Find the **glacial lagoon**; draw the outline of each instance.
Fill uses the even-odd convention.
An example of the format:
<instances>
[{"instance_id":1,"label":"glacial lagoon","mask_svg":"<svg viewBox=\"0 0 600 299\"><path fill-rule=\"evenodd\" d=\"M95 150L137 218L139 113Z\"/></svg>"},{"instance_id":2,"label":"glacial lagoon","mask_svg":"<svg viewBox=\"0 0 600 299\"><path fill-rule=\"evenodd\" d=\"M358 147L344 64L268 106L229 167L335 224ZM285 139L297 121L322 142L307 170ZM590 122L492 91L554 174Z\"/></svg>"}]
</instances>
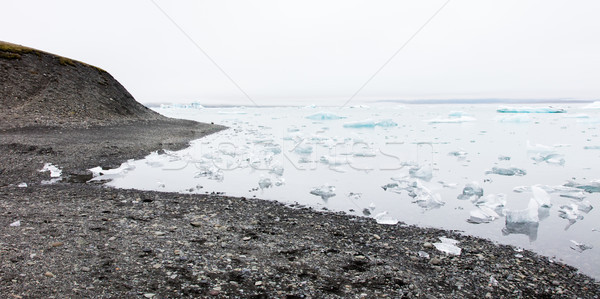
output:
<instances>
[{"instance_id":1,"label":"glacial lagoon","mask_svg":"<svg viewBox=\"0 0 600 299\"><path fill-rule=\"evenodd\" d=\"M502 106L489 104L383 105L359 105L348 107L257 107L207 108L197 105L159 107L156 111L167 116L226 125L229 129L192 142L189 148L174 152L155 152L141 160L127 162L117 169L109 170L95 169L95 180L111 180L108 184L115 187L188 193L213 193L266 199L375 218L379 223L393 225L399 221L407 224L455 230L531 250L574 266L586 274L600 279L600 129L600 110L595 104L560 104Z\"/></svg>"}]
</instances>

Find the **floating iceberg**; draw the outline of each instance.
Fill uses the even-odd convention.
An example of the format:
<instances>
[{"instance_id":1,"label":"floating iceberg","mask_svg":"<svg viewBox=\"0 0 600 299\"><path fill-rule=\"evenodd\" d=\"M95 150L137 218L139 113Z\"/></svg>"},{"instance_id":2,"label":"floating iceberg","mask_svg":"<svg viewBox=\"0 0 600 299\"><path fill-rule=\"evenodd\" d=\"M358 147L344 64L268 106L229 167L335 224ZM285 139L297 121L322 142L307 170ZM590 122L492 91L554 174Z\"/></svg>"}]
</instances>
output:
<instances>
[{"instance_id":1,"label":"floating iceberg","mask_svg":"<svg viewBox=\"0 0 600 299\"><path fill-rule=\"evenodd\" d=\"M584 146L584 149L589 150L600 150L600 145L596 145L592 146Z\"/></svg>"},{"instance_id":2,"label":"floating iceberg","mask_svg":"<svg viewBox=\"0 0 600 299\"><path fill-rule=\"evenodd\" d=\"M594 247L591 245L587 245L573 240L569 240L574 244L570 246L570 248L580 253L581 253L586 250L591 249Z\"/></svg>"},{"instance_id":3,"label":"floating iceberg","mask_svg":"<svg viewBox=\"0 0 600 299\"><path fill-rule=\"evenodd\" d=\"M295 147L293 151L297 154L302 155L310 155L313 151L313 147L310 145L299 145Z\"/></svg>"},{"instance_id":4,"label":"floating iceberg","mask_svg":"<svg viewBox=\"0 0 600 299\"><path fill-rule=\"evenodd\" d=\"M564 109L560 108L555 108L550 106L548 107L528 107L524 106L516 107L504 106L500 106L497 110L498 113L564 113L568 112Z\"/></svg>"},{"instance_id":5,"label":"floating iceberg","mask_svg":"<svg viewBox=\"0 0 600 299\"><path fill-rule=\"evenodd\" d=\"M459 243L459 241L453 239L442 237L441 237L439 238L441 242L433 243L436 249L450 255L460 255L461 253L461 248L455 245Z\"/></svg>"},{"instance_id":6,"label":"floating iceberg","mask_svg":"<svg viewBox=\"0 0 600 299\"><path fill-rule=\"evenodd\" d=\"M511 157L509 156L500 155L499 157L498 155L498 160L503 161L507 161L511 160Z\"/></svg>"},{"instance_id":7,"label":"floating iceberg","mask_svg":"<svg viewBox=\"0 0 600 299\"><path fill-rule=\"evenodd\" d=\"M537 239L537 235L539 224L538 208L539 208L537 203L534 199L530 199L529 203L527 208L523 210L505 210L506 217L505 222L505 226L502 230L503 234L507 235L510 234L523 234L529 237L530 241L534 241Z\"/></svg>"},{"instance_id":8,"label":"floating iceberg","mask_svg":"<svg viewBox=\"0 0 600 299\"><path fill-rule=\"evenodd\" d=\"M319 112L306 117L307 119L316 120L333 120L346 118L329 112L327 112L321 111L323 112Z\"/></svg>"},{"instance_id":9,"label":"floating iceberg","mask_svg":"<svg viewBox=\"0 0 600 299\"><path fill-rule=\"evenodd\" d=\"M474 200L479 199L482 195L483 197L483 188L479 186L480 185L476 182L472 182L465 185L462 192L457 198L461 200L468 200L466 199Z\"/></svg>"},{"instance_id":10,"label":"floating iceberg","mask_svg":"<svg viewBox=\"0 0 600 299\"><path fill-rule=\"evenodd\" d=\"M421 179L425 181L430 181L433 176L432 169L433 168L429 165L424 165L420 167L414 167L409 169L409 174L411 177Z\"/></svg>"},{"instance_id":11,"label":"floating iceberg","mask_svg":"<svg viewBox=\"0 0 600 299\"><path fill-rule=\"evenodd\" d=\"M561 166L565 164L565 160L563 155L559 154L552 153L548 154L543 154L539 153L533 157L531 158L537 163L546 162L547 164L560 165L562 165Z\"/></svg>"},{"instance_id":12,"label":"floating iceberg","mask_svg":"<svg viewBox=\"0 0 600 299\"><path fill-rule=\"evenodd\" d=\"M528 140L527 139L526 144L527 152L530 154L550 154L555 153L555 147L541 144L538 144L532 145L530 141Z\"/></svg>"},{"instance_id":13,"label":"floating iceberg","mask_svg":"<svg viewBox=\"0 0 600 299\"><path fill-rule=\"evenodd\" d=\"M319 196L325 201L332 197L336 195L334 192L336 187L332 186L325 186L325 185L318 187L314 187L309 193L318 196Z\"/></svg>"},{"instance_id":14,"label":"floating iceberg","mask_svg":"<svg viewBox=\"0 0 600 299\"><path fill-rule=\"evenodd\" d=\"M600 192L600 180L594 180L587 184L580 184L573 181L570 181L564 184L563 186L576 188L579 189L583 190L590 193L599 192Z\"/></svg>"},{"instance_id":15,"label":"floating iceberg","mask_svg":"<svg viewBox=\"0 0 600 299\"><path fill-rule=\"evenodd\" d=\"M361 121L346 123L342 127L349 128L373 128L377 126L382 127L394 127L398 125L398 124L389 119L383 120L377 122L373 120L369 119Z\"/></svg>"},{"instance_id":16,"label":"floating iceberg","mask_svg":"<svg viewBox=\"0 0 600 299\"><path fill-rule=\"evenodd\" d=\"M499 218L501 216L492 209L486 206L479 206L478 209L470 211L470 217L467 221L474 224L487 223Z\"/></svg>"},{"instance_id":17,"label":"floating iceberg","mask_svg":"<svg viewBox=\"0 0 600 299\"><path fill-rule=\"evenodd\" d=\"M546 191L539 187L535 185L531 187L531 190L533 195L533 199L537 202L540 207L550 208L552 205L550 201L550 196Z\"/></svg>"},{"instance_id":18,"label":"floating iceberg","mask_svg":"<svg viewBox=\"0 0 600 299\"><path fill-rule=\"evenodd\" d=\"M526 171L525 170L514 167L507 168L493 167L490 171L486 171L486 174L495 174L507 176L522 176L526 175Z\"/></svg>"},{"instance_id":19,"label":"floating iceberg","mask_svg":"<svg viewBox=\"0 0 600 299\"><path fill-rule=\"evenodd\" d=\"M505 194L500 193L498 194L490 194L484 197L481 197L474 202L475 205L479 207L486 207L493 210L496 214L500 215L500 216L504 214L504 208L507 202Z\"/></svg>"},{"instance_id":20,"label":"floating iceberg","mask_svg":"<svg viewBox=\"0 0 600 299\"><path fill-rule=\"evenodd\" d=\"M453 156L457 157L457 160L465 160L467 155L467 152L460 150L456 151L453 151L448 153L449 156Z\"/></svg>"},{"instance_id":21,"label":"floating iceberg","mask_svg":"<svg viewBox=\"0 0 600 299\"><path fill-rule=\"evenodd\" d=\"M258 183L259 187L262 189L264 189L269 188L273 186L272 182L270 178L261 178Z\"/></svg>"},{"instance_id":22,"label":"floating iceberg","mask_svg":"<svg viewBox=\"0 0 600 299\"><path fill-rule=\"evenodd\" d=\"M419 186L415 188L411 191L412 195L410 194L408 195L414 197L413 202L420 206L422 208L428 210L438 208L446 203L441 200L440 194L434 194L429 190L423 186L419 185Z\"/></svg>"}]
</instances>

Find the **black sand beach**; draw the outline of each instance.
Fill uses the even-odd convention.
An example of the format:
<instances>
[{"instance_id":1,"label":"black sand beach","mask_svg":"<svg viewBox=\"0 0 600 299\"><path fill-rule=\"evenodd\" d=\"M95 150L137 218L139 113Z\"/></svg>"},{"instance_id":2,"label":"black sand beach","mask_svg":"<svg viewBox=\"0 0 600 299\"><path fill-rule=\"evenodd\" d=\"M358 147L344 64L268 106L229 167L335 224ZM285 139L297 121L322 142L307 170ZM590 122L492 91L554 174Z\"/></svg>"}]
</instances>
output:
<instances>
[{"instance_id":1,"label":"black sand beach","mask_svg":"<svg viewBox=\"0 0 600 299\"><path fill-rule=\"evenodd\" d=\"M0 298L65 298L78 297L135 298L373 298L377 297L410 298L599 298L600 283L573 268L528 251L517 252L514 248L450 231L402 225L380 225L371 219L321 211L264 200L228 197L215 194L196 195L113 189L99 184L85 183L90 174L87 169L95 166L114 167L129 159L142 157L153 151L181 149L191 140L224 129L220 126L165 118L141 107L104 71L76 62L61 64L61 59L48 53L0 48L0 92L2 97L0 109L0 260ZM432 246L441 236L460 240L461 256L449 256ZM43 186L40 181L49 179L49 174L39 172L45 163L52 163L63 169L64 181ZM56 77L40 83L27 78L32 71ZM95 71L107 80L78 81L76 73L88 79ZM109 101L96 84L115 87ZM69 90L79 95L70 99L48 91ZM60 110L55 102L60 99L66 101ZM93 104L106 99L105 105Z\"/></svg>"}]
</instances>

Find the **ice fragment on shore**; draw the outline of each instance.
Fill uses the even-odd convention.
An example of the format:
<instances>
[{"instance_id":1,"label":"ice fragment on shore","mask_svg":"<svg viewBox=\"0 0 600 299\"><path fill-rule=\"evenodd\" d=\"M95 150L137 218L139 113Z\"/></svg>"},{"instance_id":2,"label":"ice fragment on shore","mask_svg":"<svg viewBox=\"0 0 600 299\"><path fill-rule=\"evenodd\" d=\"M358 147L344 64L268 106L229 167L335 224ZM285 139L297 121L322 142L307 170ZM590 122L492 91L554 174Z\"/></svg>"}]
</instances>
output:
<instances>
[{"instance_id":1,"label":"ice fragment on shore","mask_svg":"<svg viewBox=\"0 0 600 299\"><path fill-rule=\"evenodd\" d=\"M269 188L273 186L272 182L270 178L261 178L258 183L259 187L262 189L264 189Z\"/></svg>"},{"instance_id":2,"label":"ice fragment on shore","mask_svg":"<svg viewBox=\"0 0 600 299\"><path fill-rule=\"evenodd\" d=\"M427 252L423 251L418 251L418 255L419 257L428 259L430 256Z\"/></svg>"},{"instance_id":3,"label":"ice fragment on shore","mask_svg":"<svg viewBox=\"0 0 600 299\"><path fill-rule=\"evenodd\" d=\"M306 117L307 119L316 120L333 120L346 118L329 112L321 111L323 112L319 112Z\"/></svg>"},{"instance_id":4,"label":"ice fragment on shore","mask_svg":"<svg viewBox=\"0 0 600 299\"><path fill-rule=\"evenodd\" d=\"M50 173L50 177L53 178L59 178L62 174L62 170L50 163L45 163L44 167L38 172L45 172L49 171Z\"/></svg>"},{"instance_id":5,"label":"ice fragment on shore","mask_svg":"<svg viewBox=\"0 0 600 299\"><path fill-rule=\"evenodd\" d=\"M580 253L581 253L586 250L591 249L594 247L591 245L587 245L573 240L569 240L574 244L570 246L570 248Z\"/></svg>"},{"instance_id":6,"label":"ice fragment on shore","mask_svg":"<svg viewBox=\"0 0 600 299\"><path fill-rule=\"evenodd\" d=\"M461 200L468 200L466 199L474 200L479 198L484 195L483 194L483 188L479 186L480 185L476 182L472 182L465 185L462 192L457 198Z\"/></svg>"},{"instance_id":7,"label":"ice fragment on shore","mask_svg":"<svg viewBox=\"0 0 600 299\"><path fill-rule=\"evenodd\" d=\"M433 243L436 249L450 255L460 255L461 253L461 248L455 245L459 243L459 241L452 239L444 237L441 237L439 238L441 242Z\"/></svg>"},{"instance_id":8,"label":"ice fragment on shore","mask_svg":"<svg viewBox=\"0 0 600 299\"><path fill-rule=\"evenodd\" d=\"M92 173L94 177L91 181L99 180L104 179L109 179L119 177L136 168L132 161L135 161L131 159L126 162L122 163L118 168L105 170L100 166L89 169Z\"/></svg>"},{"instance_id":9,"label":"ice fragment on shore","mask_svg":"<svg viewBox=\"0 0 600 299\"><path fill-rule=\"evenodd\" d=\"M397 224L398 222L398 220L389 216L387 211L384 211L374 216L374 218L378 224L393 225Z\"/></svg>"},{"instance_id":10,"label":"ice fragment on shore","mask_svg":"<svg viewBox=\"0 0 600 299\"><path fill-rule=\"evenodd\" d=\"M423 180L426 181L430 181L433 175L432 173L432 169L430 165L423 165L425 166L418 167L414 167L409 169L409 175L414 178L418 178Z\"/></svg>"},{"instance_id":11,"label":"ice fragment on shore","mask_svg":"<svg viewBox=\"0 0 600 299\"><path fill-rule=\"evenodd\" d=\"M514 167L506 168L494 167L490 170L485 172L487 173L485 174L495 174L507 176L522 176L526 175L526 171L525 170Z\"/></svg>"},{"instance_id":12,"label":"ice fragment on shore","mask_svg":"<svg viewBox=\"0 0 600 299\"><path fill-rule=\"evenodd\" d=\"M23 182L19 184L16 186L20 188L24 188L28 187L27 183Z\"/></svg>"},{"instance_id":13,"label":"ice fragment on shore","mask_svg":"<svg viewBox=\"0 0 600 299\"><path fill-rule=\"evenodd\" d=\"M9 224L10 227L19 227L21 224L20 220L18 220L14 222Z\"/></svg>"},{"instance_id":14,"label":"ice fragment on shore","mask_svg":"<svg viewBox=\"0 0 600 299\"><path fill-rule=\"evenodd\" d=\"M522 106L518 107L504 106L500 106L497 110L498 113L564 113L568 112L564 109L560 108L555 108L550 106L548 107L532 107Z\"/></svg>"},{"instance_id":15,"label":"ice fragment on shore","mask_svg":"<svg viewBox=\"0 0 600 299\"><path fill-rule=\"evenodd\" d=\"M332 197L336 195L334 192L336 187L332 186L325 186L325 185L318 187L314 187L309 193L318 196L319 196L325 201Z\"/></svg>"}]
</instances>

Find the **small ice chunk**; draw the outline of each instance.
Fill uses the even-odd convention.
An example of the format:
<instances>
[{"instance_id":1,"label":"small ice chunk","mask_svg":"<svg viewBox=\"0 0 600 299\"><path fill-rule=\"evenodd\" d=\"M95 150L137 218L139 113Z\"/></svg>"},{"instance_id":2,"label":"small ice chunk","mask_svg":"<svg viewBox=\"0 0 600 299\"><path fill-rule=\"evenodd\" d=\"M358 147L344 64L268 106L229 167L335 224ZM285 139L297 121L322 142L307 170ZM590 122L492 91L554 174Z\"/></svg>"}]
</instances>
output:
<instances>
[{"instance_id":1,"label":"small ice chunk","mask_svg":"<svg viewBox=\"0 0 600 299\"><path fill-rule=\"evenodd\" d=\"M264 189L269 188L273 186L273 184L270 178L261 178L258 183L259 187L262 189Z\"/></svg>"},{"instance_id":2,"label":"small ice chunk","mask_svg":"<svg viewBox=\"0 0 600 299\"><path fill-rule=\"evenodd\" d=\"M283 178L278 178L280 179L276 179L274 183L275 186L281 186L285 184L285 179Z\"/></svg>"},{"instance_id":3,"label":"small ice chunk","mask_svg":"<svg viewBox=\"0 0 600 299\"><path fill-rule=\"evenodd\" d=\"M387 211L384 211L374 216L374 218L378 224L390 225L394 225L398 223L398 220L389 216Z\"/></svg>"},{"instance_id":4,"label":"small ice chunk","mask_svg":"<svg viewBox=\"0 0 600 299\"><path fill-rule=\"evenodd\" d=\"M539 187L534 185L535 186L531 186L531 190L533 195L533 199L537 202L539 206L548 208L552 207L552 205L550 201L550 196L546 191Z\"/></svg>"},{"instance_id":5,"label":"small ice chunk","mask_svg":"<svg viewBox=\"0 0 600 299\"><path fill-rule=\"evenodd\" d=\"M590 202L586 200L587 201L580 201L575 203L577 206L579 211L586 213L589 213L593 208L593 207Z\"/></svg>"},{"instance_id":6,"label":"small ice chunk","mask_svg":"<svg viewBox=\"0 0 600 299\"><path fill-rule=\"evenodd\" d=\"M522 169L514 167L506 168L494 167L490 170L485 172L487 173L485 174L495 174L507 176L522 176L526 175L526 171Z\"/></svg>"},{"instance_id":7,"label":"small ice chunk","mask_svg":"<svg viewBox=\"0 0 600 299\"><path fill-rule=\"evenodd\" d=\"M23 182L17 185L19 186L16 186L20 188L24 188L28 187L27 183Z\"/></svg>"},{"instance_id":8,"label":"small ice chunk","mask_svg":"<svg viewBox=\"0 0 600 299\"><path fill-rule=\"evenodd\" d=\"M498 158L498 160L503 161L507 161L511 160L511 157L509 156L499 155Z\"/></svg>"},{"instance_id":9,"label":"small ice chunk","mask_svg":"<svg viewBox=\"0 0 600 299\"><path fill-rule=\"evenodd\" d=\"M527 208L523 210L505 210L506 218L506 223L528 223L539 222L538 211L538 205L536 201L532 198L530 200Z\"/></svg>"},{"instance_id":10,"label":"small ice chunk","mask_svg":"<svg viewBox=\"0 0 600 299\"><path fill-rule=\"evenodd\" d=\"M534 160L537 163L545 162L548 164L561 165L561 166L565 164L565 160L563 155L554 153L545 154L539 153L537 154L530 159Z\"/></svg>"},{"instance_id":11,"label":"small ice chunk","mask_svg":"<svg viewBox=\"0 0 600 299\"><path fill-rule=\"evenodd\" d=\"M413 202L418 204L422 208L428 210L441 207L446 204L441 199L441 194L433 194L430 190L419 184L416 187L412 188L409 194L411 196L414 198Z\"/></svg>"},{"instance_id":12,"label":"small ice chunk","mask_svg":"<svg viewBox=\"0 0 600 299\"><path fill-rule=\"evenodd\" d=\"M21 224L20 220L18 220L9 224L10 227L19 227Z\"/></svg>"},{"instance_id":13,"label":"small ice chunk","mask_svg":"<svg viewBox=\"0 0 600 299\"><path fill-rule=\"evenodd\" d=\"M395 122L389 119L383 119L385 120L380 120L380 121L376 123L376 126L387 128L388 127L395 127L399 125Z\"/></svg>"},{"instance_id":14,"label":"small ice chunk","mask_svg":"<svg viewBox=\"0 0 600 299\"><path fill-rule=\"evenodd\" d=\"M553 106L543 107L532 107L522 106L516 107L504 106L500 106L497 110L498 113L564 113L568 112L565 109L552 107Z\"/></svg>"},{"instance_id":15,"label":"small ice chunk","mask_svg":"<svg viewBox=\"0 0 600 299\"><path fill-rule=\"evenodd\" d=\"M269 171L269 173L272 173L278 176L282 176L284 172L284 168L283 167L279 165L274 165Z\"/></svg>"},{"instance_id":16,"label":"small ice chunk","mask_svg":"<svg viewBox=\"0 0 600 299\"><path fill-rule=\"evenodd\" d=\"M319 196L325 201L332 197L336 195L334 192L336 187L332 186L322 185L324 186L314 187L309 193L318 196Z\"/></svg>"},{"instance_id":17,"label":"small ice chunk","mask_svg":"<svg viewBox=\"0 0 600 299\"><path fill-rule=\"evenodd\" d=\"M432 169L433 168L429 165L422 165L424 166L410 168L409 171L409 175L414 178L418 178L423 180L426 181L430 181L433 176Z\"/></svg>"},{"instance_id":18,"label":"small ice chunk","mask_svg":"<svg viewBox=\"0 0 600 299\"><path fill-rule=\"evenodd\" d=\"M504 213L504 208L507 202L505 194L500 193L498 194L490 194L484 197L482 197L478 199L474 202L475 205L479 207L486 207L491 209L496 213L499 215L503 215Z\"/></svg>"},{"instance_id":19,"label":"small ice chunk","mask_svg":"<svg viewBox=\"0 0 600 299\"><path fill-rule=\"evenodd\" d=\"M565 219L569 221L569 223L565 229L566 230L573 224L577 222L578 220L582 220L584 218L580 213L577 205L575 204L571 204L569 205L565 205L561 206L558 212L560 218L561 218Z\"/></svg>"},{"instance_id":20,"label":"small ice chunk","mask_svg":"<svg viewBox=\"0 0 600 299\"><path fill-rule=\"evenodd\" d=\"M490 286L494 286L494 287L499 285L499 282L492 276L491 275L489 281L488 285Z\"/></svg>"},{"instance_id":21,"label":"small ice chunk","mask_svg":"<svg viewBox=\"0 0 600 299\"><path fill-rule=\"evenodd\" d=\"M62 170L50 163L45 163L44 167L38 172L45 172L49 171L50 173L50 177L53 178L59 178L62 174Z\"/></svg>"},{"instance_id":22,"label":"small ice chunk","mask_svg":"<svg viewBox=\"0 0 600 299\"><path fill-rule=\"evenodd\" d=\"M389 119L379 121L375 121L371 119L368 119L360 121L346 123L342 126L345 128L373 128L377 126L382 127L394 127L398 125L398 124Z\"/></svg>"},{"instance_id":23,"label":"small ice chunk","mask_svg":"<svg viewBox=\"0 0 600 299\"><path fill-rule=\"evenodd\" d=\"M458 184L457 183L453 183L441 181L438 181L439 185L440 183L444 189L445 188L453 189L457 188Z\"/></svg>"},{"instance_id":24,"label":"small ice chunk","mask_svg":"<svg viewBox=\"0 0 600 299\"><path fill-rule=\"evenodd\" d=\"M593 247L592 245L588 245L572 240L570 240L573 244L570 248L580 253L581 253L586 250L594 248Z\"/></svg>"},{"instance_id":25,"label":"small ice chunk","mask_svg":"<svg viewBox=\"0 0 600 299\"><path fill-rule=\"evenodd\" d=\"M532 145L530 141L528 140L527 139L526 144L527 152L533 154L548 154L555 153L555 147L541 144L538 144Z\"/></svg>"},{"instance_id":26,"label":"small ice chunk","mask_svg":"<svg viewBox=\"0 0 600 299\"><path fill-rule=\"evenodd\" d=\"M459 241L453 239L442 237L439 238L441 242L433 243L433 244L436 248L438 250L450 255L459 255L461 254L461 250L462 249L455 245L459 243Z\"/></svg>"},{"instance_id":27,"label":"small ice chunk","mask_svg":"<svg viewBox=\"0 0 600 299\"><path fill-rule=\"evenodd\" d=\"M293 151L297 154L302 155L310 155L313 151L313 147L310 145L299 145L295 147Z\"/></svg>"},{"instance_id":28,"label":"small ice chunk","mask_svg":"<svg viewBox=\"0 0 600 299\"><path fill-rule=\"evenodd\" d=\"M453 151L448 153L449 156L453 156L457 157L457 160L465 160L466 158L467 152L466 152L462 150L457 150L459 151Z\"/></svg>"},{"instance_id":29,"label":"small ice chunk","mask_svg":"<svg viewBox=\"0 0 600 299\"><path fill-rule=\"evenodd\" d=\"M347 195L349 199L353 200L357 200L361 199L362 195L362 193L357 193L351 192Z\"/></svg>"},{"instance_id":30,"label":"small ice chunk","mask_svg":"<svg viewBox=\"0 0 600 299\"><path fill-rule=\"evenodd\" d=\"M584 146L584 149L589 150L600 150L600 145L594 145L590 146Z\"/></svg>"},{"instance_id":31,"label":"small ice chunk","mask_svg":"<svg viewBox=\"0 0 600 299\"><path fill-rule=\"evenodd\" d=\"M428 259L430 256L427 252L423 251L418 251L418 255L419 257Z\"/></svg>"},{"instance_id":32,"label":"small ice chunk","mask_svg":"<svg viewBox=\"0 0 600 299\"><path fill-rule=\"evenodd\" d=\"M323 111L320 112L316 113L306 117L307 119L316 120L333 120L346 118L329 112Z\"/></svg>"},{"instance_id":33,"label":"small ice chunk","mask_svg":"<svg viewBox=\"0 0 600 299\"><path fill-rule=\"evenodd\" d=\"M476 182L472 182L465 185L462 192L457 198L461 200L465 200L469 199L472 200L480 198L483 194L483 188L479 186L480 185Z\"/></svg>"},{"instance_id":34,"label":"small ice chunk","mask_svg":"<svg viewBox=\"0 0 600 299\"><path fill-rule=\"evenodd\" d=\"M488 223L500 217L494 210L486 206L479 206L478 209L470 211L470 217L467 221L471 223L477 224L484 223Z\"/></svg>"}]
</instances>

